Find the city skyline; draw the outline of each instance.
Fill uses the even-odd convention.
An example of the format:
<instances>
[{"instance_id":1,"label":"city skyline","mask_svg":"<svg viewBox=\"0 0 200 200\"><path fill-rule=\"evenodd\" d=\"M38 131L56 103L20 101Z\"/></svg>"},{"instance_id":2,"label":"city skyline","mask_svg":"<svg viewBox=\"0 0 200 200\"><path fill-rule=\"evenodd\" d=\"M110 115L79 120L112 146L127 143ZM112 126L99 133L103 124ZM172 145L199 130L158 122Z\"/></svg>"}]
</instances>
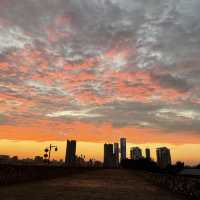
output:
<instances>
[{"instance_id":1,"label":"city skyline","mask_svg":"<svg viewBox=\"0 0 200 200\"><path fill-rule=\"evenodd\" d=\"M197 165L199 164L198 155L192 160L188 158L191 153L195 153L198 147L200 151L199 145L196 149L192 145L188 145L184 148L180 146L175 146L168 144L150 144L152 145L146 144L135 144L127 142L127 152L126 156L127 158L131 158L130 151L132 147L137 147L141 148L143 157L146 157L146 151L145 153L146 148L150 149L151 157L155 162L157 159L156 153L156 149L165 146L169 148L171 152L172 158L172 163L174 164L178 161L186 162L184 163L187 165ZM7 144L7 149L5 151L1 151L0 155L18 156L19 158L20 159L29 158L33 159L36 156L41 156L43 157L44 152L44 148L45 146L49 146L50 143L47 142L43 143L32 142L31 145L25 141L24 142L8 141L8 144L5 140L2 144L3 145ZM106 142L98 143L93 143L77 141L76 155L79 156L84 155L86 159L87 160L91 159L98 160L103 162L103 156L104 152L103 147L105 143ZM65 161L66 155L66 142L51 141L51 144L56 144L59 150L57 152L53 152L52 155L52 159L61 160ZM12 149L12 145L16 145L16 148ZM183 151L186 149L190 149L190 151ZM0 149L0 151L2 147L1 145ZM23 150L26 149L26 151ZM23 153L26 152L26 154ZM186 156L181 156L184 155Z\"/></svg>"},{"instance_id":2,"label":"city skyline","mask_svg":"<svg viewBox=\"0 0 200 200\"><path fill-rule=\"evenodd\" d=\"M21 0L17 2L13 0L2 0L0 7L0 154L17 154L21 157L30 157L34 151L36 155L41 153L42 146L52 143L59 144L63 150L66 139L81 141L79 152L85 151L87 155L102 160L104 156L100 147L104 142L113 143L123 136L129 140L128 155L130 146L139 146L150 148L168 146L173 152L173 160L180 160L190 163L198 164L200 160L200 79L199 59L200 49L199 0L185 1L161 0L125 0L41 0ZM63 153L58 152L57 157L64 159ZM21 149L27 149L26 153Z\"/></svg>"},{"instance_id":3,"label":"city skyline","mask_svg":"<svg viewBox=\"0 0 200 200\"><path fill-rule=\"evenodd\" d=\"M110 143L104 143L103 148L103 165L101 165L101 161L98 161L92 158L89 159L88 166L86 163L84 152L81 152L81 155L77 155L77 140L66 140L65 156L65 160L60 159L58 162L51 157L52 150L58 151L58 146L51 144L44 149L44 156L35 156L34 159L28 158L19 160L17 154L16 156L4 155L0 155L0 160L2 164L10 163L11 164L15 164L21 162L25 164L25 162L31 164L35 163L40 165L49 164L56 161L56 164L60 163L60 164L70 168L79 167L94 166L92 161L97 161L97 165L106 168L118 168L123 165L124 161L131 159L132 160L137 161L141 160L155 161L160 168L163 169L167 167L172 165L171 150L167 147L156 147L156 161L150 156L152 151L148 148L145 148L145 155L143 155L141 147L130 147L130 156L127 155L127 151L126 144L127 138L120 138L119 143L115 142L114 144Z\"/></svg>"}]
</instances>

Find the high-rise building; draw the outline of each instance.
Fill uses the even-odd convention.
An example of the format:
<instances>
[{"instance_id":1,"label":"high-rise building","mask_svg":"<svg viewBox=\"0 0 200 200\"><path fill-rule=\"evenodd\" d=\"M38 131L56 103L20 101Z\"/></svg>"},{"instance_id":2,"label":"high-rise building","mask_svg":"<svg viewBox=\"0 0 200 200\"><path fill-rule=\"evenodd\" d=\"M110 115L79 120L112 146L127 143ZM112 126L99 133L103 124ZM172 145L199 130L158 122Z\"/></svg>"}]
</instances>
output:
<instances>
[{"instance_id":1,"label":"high-rise building","mask_svg":"<svg viewBox=\"0 0 200 200\"><path fill-rule=\"evenodd\" d=\"M118 167L119 165L119 143L114 143L114 157L115 167Z\"/></svg>"},{"instance_id":2,"label":"high-rise building","mask_svg":"<svg viewBox=\"0 0 200 200\"><path fill-rule=\"evenodd\" d=\"M126 159L126 138L121 138L120 141L120 147L121 157L121 161Z\"/></svg>"},{"instance_id":3,"label":"high-rise building","mask_svg":"<svg viewBox=\"0 0 200 200\"><path fill-rule=\"evenodd\" d=\"M68 167L72 167L75 166L76 156L76 141L74 140L67 140L66 155L65 159L65 163Z\"/></svg>"},{"instance_id":4,"label":"high-rise building","mask_svg":"<svg viewBox=\"0 0 200 200\"><path fill-rule=\"evenodd\" d=\"M145 150L146 155L146 159L151 160L150 150L151 149L147 148Z\"/></svg>"},{"instance_id":5,"label":"high-rise building","mask_svg":"<svg viewBox=\"0 0 200 200\"><path fill-rule=\"evenodd\" d=\"M115 167L114 157L113 150L113 144L104 144L104 167L108 168L112 168Z\"/></svg>"},{"instance_id":6,"label":"high-rise building","mask_svg":"<svg viewBox=\"0 0 200 200\"><path fill-rule=\"evenodd\" d=\"M157 156L157 161L158 165L162 168L166 168L167 166L171 165L171 160L170 149L169 149L166 147L160 147L162 148L157 148L156 152Z\"/></svg>"},{"instance_id":7,"label":"high-rise building","mask_svg":"<svg viewBox=\"0 0 200 200\"><path fill-rule=\"evenodd\" d=\"M132 147L130 151L130 155L131 159L136 160L138 160L142 158L142 150L138 147Z\"/></svg>"}]
</instances>

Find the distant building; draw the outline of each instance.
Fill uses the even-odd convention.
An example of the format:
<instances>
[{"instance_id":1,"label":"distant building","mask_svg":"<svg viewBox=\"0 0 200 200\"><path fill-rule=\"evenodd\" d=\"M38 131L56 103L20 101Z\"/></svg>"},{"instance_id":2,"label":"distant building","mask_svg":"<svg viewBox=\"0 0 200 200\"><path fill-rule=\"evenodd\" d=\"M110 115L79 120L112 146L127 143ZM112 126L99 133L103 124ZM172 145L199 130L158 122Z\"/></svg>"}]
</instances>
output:
<instances>
[{"instance_id":1,"label":"distant building","mask_svg":"<svg viewBox=\"0 0 200 200\"><path fill-rule=\"evenodd\" d=\"M138 160L142 158L142 150L138 147L132 147L130 151L130 153L131 159L136 160Z\"/></svg>"},{"instance_id":2,"label":"distant building","mask_svg":"<svg viewBox=\"0 0 200 200\"><path fill-rule=\"evenodd\" d=\"M126 138L121 138L120 141L120 147L121 157L121 161L126 159Z\"/></svg>"},{"instance_id":3,"label":"distant building","mask_svg":"<svg viewBox=\"0 0 200 200\"><path fill-rule=\"evenodd\" d=\"M35 156L34 160L37 161L43 161L43 157L39 156Z\"/></svg>"},{"instance_id":4,"label":"distant building","mask_svg":"<svg viewBox=\"0 0 200 200\"><path fill-rule=\"evenodd\" d=\"M67 140L66 154L65 159L65 164L69 167L73 167L75 166L76 158L76 141L74 140Z\"/></svg>"},{"instance_id":5,"label":"distant building","mask_svg":"<svg viewBox=\"0 0 200 200\"><path fill-rule=\"evenodd\" d=\"M118 167L119 165L119 143L114 143L114 157L115 167Z\"/></svg>"},{"instance_id":6,"label":"distant building","mask_svg":"<svg viewBox=\"0 0 200 200\"><path fill-rule=\"evenodd\" d=\"M39 156L35 156L34 160L35 164L43 164L44 162L44 161L43 157Z\"/></svg>"},{"instance_id":7,"label":"distant building","mask_svg":"<svg viewBox=\"0 0 200 200\"><path fill-rule=\"evenodd\" d=\"M114 157L113 148L113 144L104 144L104 167L109 168L114 168L115 166Z\"/></svg>"},{"instance_id":8,"label":"distant building","mask_svg":"<svg viewBox=\"0 0 200 200\"><path fill-rule=\"evenodd\" d=\"M86 165L85 156L84 156L81 154L80 156L76 156L76 167L86 167Z\"/></svg>"},{"instance_id":9,"label":"distant building","mask_svg":"<svg viewBox=\"0 0 200 200\"><path fill-rule=\"evenodd\" d=\"M0 155L0 164L8 164L10 160L10 156L8 155Z\"/></svg>"},{"instance_id":10,"label":"distant building","mask_svg":"<svg viewBox=\"0 0 200 200\"><path fill-rule=\"evenodd\" d=\"M25 158L21 160L20 163L24 165L34 165L35 163L35 161L31 158Z\"/></svg>"},{"instance_id":11,"label":"distant building","mask_svg":"<svg viewBox=\"0 0 200 200\"><path fill-rule=\"evenodd\" d=\"M157 156L157 161L158 165L162 168L166 168L167 166L171 165L171 160L170 149L169 149L166 147L160 147L162 148L157 148L156 152Z\"/></svg>"},{"instance_id":12,"label":"distant building","mask_svg":"<svg viewBox=\"0 0 200 200\"><path fill-rule=\"evenodd\" d=\"M0 155L0 159L2 160L6 160L10 159L10 156L8 155Z\"/></svg>"},{"instance_id":13,"label":"distant building","mask_svg":"<svg viewBox=\"0 0 200 200\"><path fill-rule=\"evenodd\" d=\"M145 150L146 155L146 159L151 160L150 150L151 149L147 148Z\"/></svg>"},{"instance_id":14,"label":"distant building","mask_svg":"<svg viewBox=\"0 0 200 200\"><path fill-rule=\"evenodd\" d=\"M103 165L101 161L94 161L94 167L97 168L102 168Z\"/></svg>"}]
</instances>

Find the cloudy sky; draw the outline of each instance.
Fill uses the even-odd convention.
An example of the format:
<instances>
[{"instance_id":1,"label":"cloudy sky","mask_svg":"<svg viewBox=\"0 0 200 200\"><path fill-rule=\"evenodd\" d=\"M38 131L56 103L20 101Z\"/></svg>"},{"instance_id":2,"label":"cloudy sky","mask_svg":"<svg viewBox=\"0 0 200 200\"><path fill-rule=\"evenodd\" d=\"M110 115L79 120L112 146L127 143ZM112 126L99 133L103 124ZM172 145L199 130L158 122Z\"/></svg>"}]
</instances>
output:
<instances>
[{"instance_id":1,"label":"cloudy sky","mask_svg":"<svg viewBox=\"0 0 200 200\"><path fill-rule=\"evenodd\" d=\"M0 7L0 139L48 141L46 140L66 140L66 138L74 138L84 141L100 142L117 140L120 136L126 136L131 142L140 143L164 143L182 144L189 143L196 144L200 143L200 11L200 0L194 0L95 0L1 0Z\"/></svg>"}]
</instances>

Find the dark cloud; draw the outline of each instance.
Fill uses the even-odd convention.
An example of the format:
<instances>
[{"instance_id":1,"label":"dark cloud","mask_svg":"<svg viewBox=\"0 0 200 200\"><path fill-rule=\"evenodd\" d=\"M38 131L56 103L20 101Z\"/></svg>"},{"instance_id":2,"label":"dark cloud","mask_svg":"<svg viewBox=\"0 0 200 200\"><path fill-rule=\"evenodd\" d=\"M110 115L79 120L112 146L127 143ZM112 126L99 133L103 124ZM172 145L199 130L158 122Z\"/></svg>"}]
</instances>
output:
<instances>
[{"instance_id":1,"label":"dark cloud","mask_svg":"<svg viewBox=\"0 0 200 200\"><path fill-rule=\"evenodd\" d=\"M11 116L10 118L7 114L2 113L2 115L0 112L0 125L15 125L16 123L15 122L15 118L14 120Z\"/></svg>"},{"instance_id":2,"label":"dark cloud","mask_svg":"<svg viewBox=\"0 0 200 200\"><path fill-rule=\"evenodd\" d=\"M0 124L5 124L5 120L4 116L0 114Z\"/></svg>"},{"instance_id":3,"label":"dark cloud","mask_svg":"<svg viewBox=\"0 0 200 200\"><path fill-rule=\"evenodd\" d=\"M176 130L199 131L200 111L198 107L200 86L199 76L200 32L200 0L181 1L167 0L163 1L157 0L57 0L21 0L17 2L13 0L4 1L0 6L0 90L3 108L5 107L13 120L22 118L27 120L33 118L45 119L56 114L67 114L57 119L67 121L78 120L96 123L111 122L115 127L130 126L144 126L159 129L164 129L172 132ZM0 116L0 123L6 123L5 116ZM94 109L88 111L89 107Z\"/></svg>"},{"instance_id":4,"label":"dark cloud","mask_svg":"<svg viewBox=\"0 0 200 200\"><path fill-rule=\"evenodd\" d=\"M192 90L192 85L188 83L187 79L182 78L174 76L170 74L162 74L160 75L156 74L152 74L152 78L159 83L162 87L167 88L172 88L178 91L182 92L186 92L190 90L191 88Z\"/></svg>"}]
</instances>

